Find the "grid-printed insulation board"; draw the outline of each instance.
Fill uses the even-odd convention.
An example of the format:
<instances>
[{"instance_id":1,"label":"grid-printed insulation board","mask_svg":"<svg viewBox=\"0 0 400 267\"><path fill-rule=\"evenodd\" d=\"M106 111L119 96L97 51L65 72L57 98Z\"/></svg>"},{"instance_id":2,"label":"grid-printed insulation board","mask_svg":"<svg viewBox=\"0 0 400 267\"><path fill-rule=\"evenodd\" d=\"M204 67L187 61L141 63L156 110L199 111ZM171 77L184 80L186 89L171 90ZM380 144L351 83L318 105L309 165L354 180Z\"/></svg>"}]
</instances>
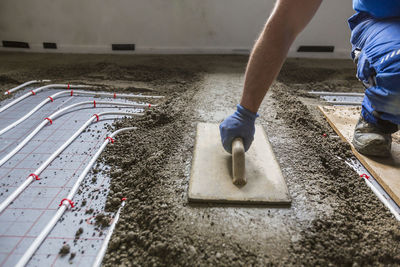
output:
<instances>
[{"instance_id":1,"label":"grid-printed insulation board","mask_svg":"<svg viewBox=\"0 0 400 267\"><path fill-rule=\"evenodd\" d=\"M40 176L41 180L33 182L0 216L0 266L14 266L25 251L55 213L61 200L66 196L78 177L109 133L105 128L105 124L111 124L116 116L108 116L109 120L102 120L89 126L87 131L83 133L56 159L44 170ZM100 247L108 229L98 231L93 223L96 212L103 212L109 185L109 179L100 172L95 175L89 173L84 181L89 187L80 194L73 198L78 207L67 211L32 258L27 266L86 266L91 265ZM129 111L125 108L105 107L98 105L95 110L91 105L77 108L53 121L52 125L45 126L23 149L0 168L0 201L2 201L13 191L44 161L59 147L85 122L95 113L118 109L124 111ZM46 105L24 122L0 137L0 159L5 155L46 117L57 110L68 105L82 101L93 100L93 97L68 96L57 99L53 102ZM24 115L48 96L60 91L52 89L41 92L22 101L0 114L0 128L3 128ZM69 244L72 252L63 258L59 255L59 251L63 244ZM2 101L0 106L35 88L30 86L24 90L19 91L13 98ZM74 242L76 230L83 227L83 232L78 240ZM82 199L87 199L86 205L82 206ZM71 253L75 254L74 258L70 259ZM119 102L127 100L118 99ZM113 99L101 98L112 101Z\"/></svg>"}]
</instances>

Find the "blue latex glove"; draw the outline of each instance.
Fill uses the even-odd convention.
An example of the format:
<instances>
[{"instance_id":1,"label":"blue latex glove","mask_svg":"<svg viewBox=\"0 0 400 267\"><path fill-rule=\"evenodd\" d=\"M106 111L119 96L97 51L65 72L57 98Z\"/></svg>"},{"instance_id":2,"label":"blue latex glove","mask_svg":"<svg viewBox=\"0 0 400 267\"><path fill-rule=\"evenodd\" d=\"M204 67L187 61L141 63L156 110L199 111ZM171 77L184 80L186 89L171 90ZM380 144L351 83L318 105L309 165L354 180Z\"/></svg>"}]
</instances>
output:
<instances>
[{"instance_id":1,"label":"blue latex glove","mask_svg":"<svg viewBox=\"0 0 400 267\"><path fill-rule=\"evenodd\" d=\"M246 151L249 149L254 138L255 128L255 120L259 115L250 111L238 104L237 107L237 111L233 114L225 119L219 126L222 144L224 148L228 153L232 153L232 143L235 138L242 137L245 150Z\"/></svg>"}]
</instances>

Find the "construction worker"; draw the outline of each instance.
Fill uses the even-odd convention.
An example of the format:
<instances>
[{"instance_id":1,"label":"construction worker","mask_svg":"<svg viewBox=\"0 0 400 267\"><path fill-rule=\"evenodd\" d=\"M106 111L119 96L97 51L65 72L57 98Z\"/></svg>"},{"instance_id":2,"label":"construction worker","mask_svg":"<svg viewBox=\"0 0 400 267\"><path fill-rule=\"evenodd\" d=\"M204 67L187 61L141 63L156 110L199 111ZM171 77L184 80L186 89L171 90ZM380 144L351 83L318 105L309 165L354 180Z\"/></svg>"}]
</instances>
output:
<instances>
[{"instance_id":1,"label":"construction worker","mask_svg":"<svg viewBox=\"0 0 400 267\"><path fill-rule=\"evenodd\" d=\"M356 12L349 20L349 25L351 30L352 56L357 65L357 77L366 87L365 95L362 105L361 115L354 132L353 145L362 154L382 157L390 155L391 143L391 134L397 131L400 123L400 0L353 0L353 7ZM222 143L226 151L231 152L231 142L236 137L242 137L247 151L253 141L255 129L254 125L259 107L266 93L278 74L287 55L288 50L298 34L302 31L312 18L323 0L304 0L300 1L288 0L278 0L268 20L251 53L245 76L244 88L241 100L237 107L237 111L222 122L220 126L220 131Z\"/></svg>"}]
</instances>

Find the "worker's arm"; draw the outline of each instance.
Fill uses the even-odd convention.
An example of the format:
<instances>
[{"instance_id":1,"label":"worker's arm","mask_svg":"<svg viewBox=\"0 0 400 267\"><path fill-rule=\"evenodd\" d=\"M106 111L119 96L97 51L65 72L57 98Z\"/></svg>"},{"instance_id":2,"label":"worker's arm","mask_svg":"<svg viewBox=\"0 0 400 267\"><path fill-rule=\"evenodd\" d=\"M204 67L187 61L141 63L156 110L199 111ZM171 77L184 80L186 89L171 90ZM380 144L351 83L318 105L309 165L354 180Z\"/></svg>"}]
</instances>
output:
<instances>
[{"instance_id":1,"label":"worker's arm","mask_svg":"<svg viewBox=\"0 0 400 267\"><path fill-rule=\"evenodd\" d=\"M266 93L278 74L287 55L289 48L297 36L307 25L314 15L323 0L278 0L273 11L268 20L252 51L246 71L244 89L241 101L236 112L225 120L220 126L221 138L225 149L230 153L232 140L236 137L242 137L244 142L245 150L249 148L253 139L254 131L254 123L258 109Z\"/></svg>"},{"instance_id":2,"label":"worker's arm","mask_svg":"<svg viewBox=\"0 0 400 267\"><path fill-rule=\"evenodd\" d=\"M250 57L246 72L244 89L241 101L241 105L252 112L256 113L266 93L278 74L287 55L289 48L299 33L302 31L312 18L317 10L322 0L278 0L276 5L255 45Z\"/></svg>"}]
</instances>

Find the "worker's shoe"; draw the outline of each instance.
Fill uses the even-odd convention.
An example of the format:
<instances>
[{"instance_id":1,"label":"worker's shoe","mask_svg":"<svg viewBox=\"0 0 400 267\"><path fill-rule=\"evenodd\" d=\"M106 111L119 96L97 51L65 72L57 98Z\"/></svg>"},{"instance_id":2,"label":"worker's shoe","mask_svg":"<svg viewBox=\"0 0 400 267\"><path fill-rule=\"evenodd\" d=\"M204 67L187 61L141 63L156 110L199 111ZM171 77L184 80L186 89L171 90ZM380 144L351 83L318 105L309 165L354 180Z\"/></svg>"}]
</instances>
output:
<instances>
[{"instance_id":1,"label":"worker's shoe","mask_svg":"<svg viewBox=\"0 0 400 267\"><path fill-rule=\"evenodd\" d=\"M386 133L373 124L369 123L361 116L355 128L353 140L352 142L356 150L362 154L370 156L385 157L390 156L392 137L391 139L391 133Z\"/></svg>"}]
</instances>

